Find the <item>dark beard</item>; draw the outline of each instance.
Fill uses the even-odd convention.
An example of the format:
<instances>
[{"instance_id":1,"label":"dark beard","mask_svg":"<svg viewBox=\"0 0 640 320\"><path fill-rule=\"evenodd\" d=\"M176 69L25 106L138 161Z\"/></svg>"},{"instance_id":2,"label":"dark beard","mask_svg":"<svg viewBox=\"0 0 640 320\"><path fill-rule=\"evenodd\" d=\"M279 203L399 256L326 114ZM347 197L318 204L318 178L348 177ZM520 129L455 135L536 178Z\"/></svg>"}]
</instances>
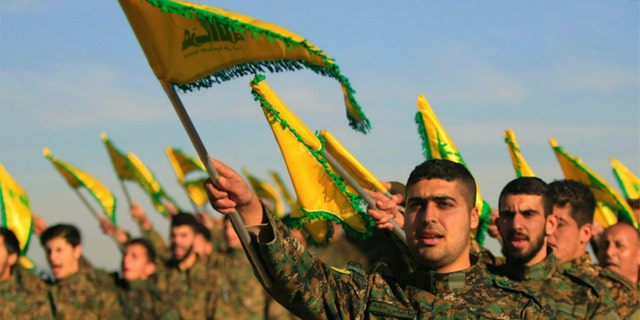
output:
<instances>
[{"instance_id":1,"label":"dark beard","mask_svg":"<svg viewBox=\"0 0 640 320\"><path fill-rule=\"evenodd\" d=\"M174 261L178 263L179 263L183 261L188 257L189 257L193 250L193 245L191 245L188 250L187 250L183 256L184 257L178 258L174 257ZM172 250L173 252L173 247Z\"/></svg>"},{"instance_id":2,"label":"dark beard","mask_svg":"<svg viewBox=\"0 0 640 320\"><path fill-rule=\"evenodd\" d=\"M530 252L526 253L512 252L508 251L507 247L503 243L502 254L507 258L507 263L511 264L511 263L519 265L524 265L529 262L532 258L542 250L543 250L544 240L544 234L539 237L534 239L533 239L531 248L532 250Z\"/></svg>"}]
</instances>

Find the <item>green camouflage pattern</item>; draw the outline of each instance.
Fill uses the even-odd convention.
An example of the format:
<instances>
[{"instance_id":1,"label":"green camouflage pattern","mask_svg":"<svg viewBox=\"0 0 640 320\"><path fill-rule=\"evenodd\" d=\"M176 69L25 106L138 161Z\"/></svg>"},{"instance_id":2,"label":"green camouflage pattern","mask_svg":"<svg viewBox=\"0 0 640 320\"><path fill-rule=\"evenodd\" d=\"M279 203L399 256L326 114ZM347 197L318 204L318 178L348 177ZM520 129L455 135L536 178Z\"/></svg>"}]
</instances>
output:
<instances>
[{"instance_id":1,"label":"green camouflage pattern","mask_svg":"<svg viewBox=\"0 0 640 320\"><path fill-rule=\"evenodd\" d=\"M13 268L10 279L0 281L0 319L54 319L47 293L47 287L44 281L30 271L23 268L17 263Z\"/></svg>"},{"instance_id":2,"label":"green camouflage pattern","mask_svg":"<svg viewBox=\"0 0 640 320\"><path fill-rule=\"evenodd\" d=\"M178 319L179 315L178 309L168 297L160 291L153 281L149 279L130 282L118 277L115 273L113 276L118 288L118 296L121 306L123 315L127 319L134 320L157 319L161 320Z\"/></svg>"},{"instance_id":3,"label":"green camouflage pattern","mask_svg":"<svg viewBox=\"0 0 640 320\"><path fill-rule=\"evenodd\" d=\"M559 266L559 268L584 279L598 283L602 285L608 289L614 302L620 316L626 319L640 319L640 294L637 288L630 280L619 274L601 267L592 263L589 253L586 253L578 258L565 263Z\"/></svg>"},{"instance_id":4,"label":"green camouflage pattern","mask_svg":"<svg viewBox=\"0 0 640 320\"><path fill-rule=\"evenodd\" d=\"M176 262L172 261L166 262L163 268L156 272L157 286L163 294L165 294L170 301L173 301L178 310L181 319L213 319L215 314L215 307L219 298L218 285L218 277L212 270L208 269L206 263L198 259L195 264L188 269L184 270L180 270Z\"/></svg>"},{"instance_id":5,"label":"green camouflage pattern","mask_svg":"<svg viewBox=\"0 0 640 320\"><path fill-rule=\"evenodd\" d=\"M253 235L257 237L257 246L274 281L269 293L291 311L302 319L478 319L486 318L501 319L547 319L552 317L551 310L527 288L504 278L499 278L489 274L483 264L473 257L473 266L465 270L448 274L441 274L419 269L399 280L384 264L377 264L369 274L352 264L346 269L330 267L306 251L302 245L274 215L268 212L270 224L250 228Z\"/></svg>"},{"instance_id":6,"label":"green camouflage pattern","mask_svg":"<svg viewBox=\"0 0 640 320\"><path fill-rule=\"evenodd\" d=\"M156 229L152 227L152 228L142 231L142 238L146 240L153 248L159 261L169 261L171 258L171 252L168 247L166 242L163 237Z\"/></svg>"},{"instance_id":7,"label":"green camouflage pattern","mask_svg":"<svg viewBox=\"0 0 640 320\"><path fill-rule=\"evenodd\" d=\"M548 248L548 254L543 261L532 266L513 265L508 262L493 269L493 273L510 278L527 286L547 300L553 311L556 319L620 319L610 293L603 287L558 268L557 259L552 250Z\"/></svg>"},{"instance_id":8,"label":"green camouflage pattern","mask_svg":"<svg viewBox=\"0 0 640 320\"><path fill-rule=\"evenodd\" d=\"M49 295L54 315L56 319L67 319L71 320L86 319L124 319L121 312L121 307L118 299L117 292L110 279L109 274L102 270L93 268L87 261L83 259L78 272L66 278L50 283L49 288Z\"/></svg>"}]
</instances>

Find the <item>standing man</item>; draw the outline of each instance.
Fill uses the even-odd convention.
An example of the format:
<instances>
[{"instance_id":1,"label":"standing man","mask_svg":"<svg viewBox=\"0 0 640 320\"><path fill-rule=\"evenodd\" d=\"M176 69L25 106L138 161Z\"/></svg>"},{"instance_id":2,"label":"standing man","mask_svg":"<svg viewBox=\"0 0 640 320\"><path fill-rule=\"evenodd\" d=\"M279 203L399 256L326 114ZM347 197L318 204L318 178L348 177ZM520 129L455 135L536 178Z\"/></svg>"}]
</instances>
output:
<instances>
[{"instance_id":1,"label":"standing man","mask_svg":"<svg viewBox=\"0 0 640 320\"><path fill-rule=\"evenodd\" d=\"M20 266L18 261L19 257L19 241L13 232L10 229L0 226L0 319L54 319L51 310L46 291L46 285L43 281ZM29 281L37 281L44 290L38 290L29 285ZM26 277L38 278L36 279L27 279Z\"/></svg>"},{"instance_id":2,"label":"standing man","mask_svg":"<svg viewBox=\"0 0 640 320\"><path fill-rule=\"evenodd\" d=\"M589 188L581 182L570 180L560 180L550 183L544 195L545 211L551 212L558 217L559 223L554 233L547 238L550 245L557 257L559 269L581 278L590 283L601 284L608 289L619 313L623 317L638 319L640 315L640 308L639 303L640 295L635 285L623 276L592 263L590 255L585 251L592 236L592 224L596 203L595 197Z\"/></svg>"},{"instance_id":3,"label":"standing man","mask_svg":"<svg viewBox=\"0 0 640 320\"><path fill-rule=\"evenodd\" d=\"M226 214L237 211L253 236L253 245L265 262L265 268L273 279L273 286L267 289L273 297L302 319L420 318L538 318L545 319L551 316L529 290L503 278L498 279L489 274L477 259L469 254L470 231L478 225L478 210L474 207L476 190L474 179L464 166L447 160L428 160L414 169L406 184L405 230L409 247L417 267L411 274L395 275L382 265L373 268L371 275L351 265L348 269L332 268L308 253L274 214L263 208L257 197L239 174L218 161L212 160L220 176L215 185L209 181L205 184L212 206L221 213ZM381 195L376 200L381 202L392 201Z\"/></svg>"},{"instance_id":4,"label":"standing man","mask_svg":"<svg viewBox=\"0 0 640 320\"><path fill-rule=\"evenodd\" d=\"M599 247L600 248L598 257L599 263L602 267L622 275L637 286L639 282L640 262L640 241L638 231L631 225L625 222L620 222L605 230L600 240Z\"/></svg>"},{"instance_id":5,"label":"standing man","mask_svg":"<svg viewBox=\"0 0 640 320\"><path fill-rule=\"evenodd\" d=\"M547 184L542 180L536 177L520 177L508 183L503 189L499 198L499 217L496 222L503 242L502 251L506 259L506 263L495 268L494 272L520 282L531 288L547 299L552 307L556 318L561 319L615 319L619 318L610 295L605 289L594 284L585 283L583 280L557 268L557 259L551 248L547 247L547 237L554 233L558 225L558 217L545 210L543 196L547 190Z\"/></svg>"},{"instance_id":6,"label":"standing man","mask_svg":"<svg viewBox=\"0 0 640 320\"><path fill-rule=\"evenodd\" d=\"M95 269L87 262L81 263L82 256L81 233L75 226L67 224L58 224L48 228L42 233L40 238L55 280L49 287L49 294L54 314L56 319L122 319L120 306L115 289L108 280L108 274L101 270Z\"/></svg>"}]
</instances>

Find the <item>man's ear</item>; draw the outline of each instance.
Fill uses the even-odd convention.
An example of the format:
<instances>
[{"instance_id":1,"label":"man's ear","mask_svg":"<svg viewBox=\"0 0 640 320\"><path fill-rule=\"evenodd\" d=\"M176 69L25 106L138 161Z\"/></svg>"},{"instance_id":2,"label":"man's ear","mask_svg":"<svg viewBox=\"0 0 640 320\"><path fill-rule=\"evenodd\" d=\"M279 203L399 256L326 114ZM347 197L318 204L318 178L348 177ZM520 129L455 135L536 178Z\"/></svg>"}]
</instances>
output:
<instances>
[{"instance_id":1,"label":"man's ear","mask_svg":"<svg viewBox=\"0 0 640 320\"><path fill-rule=\"evenodd\" d=\"M154 263L149 263L151 262L147 263L144 269L144 273L146 277L148 277L155 273L156 269L156 264Z\"/></svg>"},{"instance_id":2,"label":"man's ear","mask_svg":"<svg viewBox=\"0 0 640 320\"><path fill-rule=\"evenodd\" d=\"M19 258L19 254L17 253L12 253L14 254L10 254L7 258L7 265L11 268L17 263Z\"/></svg>"},{"instance_id":3,"label":"man's ear","mask_svg":"<svg viewBox=\"0 0 640 320\"><path fill-rule=\"evenodd\" d=\"M471 229L475 229L478 227L479 223L479 211L477 207L473 207L471 211L470 222L471 225Z\"/></svg>"},{"instance_id":4,"label":"man's ear","mask_svg":"<svg viewBox=\"0 0 640 320\"><path fill-rule=\"evenodd\" d=\"M79 260L82 255L82 246L83 245L79 244L73 248L73 255L75 259Z\"/></svg>"},{"instance_id":5,"label":"man's ear","mask_svg":"<svg viewBox=\"0 0 640 320\"><path fill-rule=\"evenodd\" d=\"M545 231L546 236L548 236L552 235L555 231L559 223L559 219L557 215L551 214L546 218Z\"/></svg>"},{"instance_id":6,"label":"man's ear","mask_svg":"<svg viewBox=\"0 0 640 320\"><path fill-rule=\"evenodd\" d=\"M593 235L593 228L592 224L588 223L582 226L579 231L580 243L586 243L590 241Z\"/></svg>"}]
</instances>

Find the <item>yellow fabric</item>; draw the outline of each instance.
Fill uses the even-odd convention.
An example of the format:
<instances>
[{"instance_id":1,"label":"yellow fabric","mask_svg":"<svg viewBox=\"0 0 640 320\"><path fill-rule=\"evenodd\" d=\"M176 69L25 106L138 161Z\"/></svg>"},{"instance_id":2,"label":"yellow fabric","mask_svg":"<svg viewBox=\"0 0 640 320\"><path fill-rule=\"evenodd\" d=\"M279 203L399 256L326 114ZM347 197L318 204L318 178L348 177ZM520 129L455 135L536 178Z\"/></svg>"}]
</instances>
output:
<instances>
[{"instance_id":1,"label":"yellow fabric","mask_svg":"<svg viewBox=\"0 0 640 320\"><path fill-rule=\"evenodd\" d=\"M424 94L420 94L417 101L417 107L420 114L425 125L425 133L428 140L430 153L433 159L445 159L466 165L463 159L455 145L445 130L440 123L437 117L431 107ZM490 208L485 208L486 204L483 200L481 194L480 189L476 181L476 187L477 191L476 198L476 206L479 210L480 214L490 213Z\"/></svg>"},{"instance_id":2,"label":"yellow fabric","mask_svg":"<svg viewBox=\"0 0 640 320\"><path fill-rule=\"evenodd\" d=\"M175 172L177 177L180 184L184 184L186 175L191 172L196 171L206 172L205 168L201 161L185 154L179 150L171 147L166 147L165 151L170 162Z\"/></svg>"},{"instance_id":3,"label":"yellow fabric","mask_svg":"<svg viewBox=\"0 0 640 320\"><path fill-rule=\"evenodd\" d=\"M557 158L566 179L570 179L582 182L590 188L594 195L597 201L603 202L620 215L624 215L625 219L631 223L637 228L638 226L635 216L628 204L618 192L614 189L603 179L584 164L581 159L570 154L556 143L556 139L550 138L549 141Z\"/></svg>"},{"instance_id":4,"label":"yellow fabric","mask_svg":"<svg viewBox=\"0 0 640 320\"><path fill-rule=\"evenodd\" d=\"M318 154L322 147L320 140L288 109L264 81L250 83L254 92L267 101L272 106L273 111L263 105L263 111L277 141L291 178L299 204L308 216L314 217L325 214L329 214L346 224L358 232L365 233L368 229L362 217L353 209L350 198L336 186L335 182L322 165L321 161L326 164L325 160Z\"/></svg>"},{"instance_id":5,"label":"yellow fabric","mask_svg":"<svg viewBox=\"0 0 640 320\"><path fill-rule=\"evenodd\" d=\"M594 215L594 220L596 221L605 228L607 228L617 223L618 219L615 213L603 202L597 200L596 205L596 209Z\"/></svg>"},{"instance_id":6,"label":"yellow fabric","mask_svg":"<svg viewBox=\"0 0 640 320\"><path fill-rule=\"evenodd\" d=\"M277 172L273 171L269 171L269 174L272 178L276 184L283 198L287 205L291 208L295 207L296 204L295 201L291 195L288 188L285 185L280 176Z\"/></svg>"},{"instance_id":7,"label":"yellow fabric","mask_svg":"<svg viewBox=\"0 0 640 320\"><path fill-rule=\"evenodd\" d=\"M516 172L517 177L534 177L535 175L531 168L530 168L528 164L521 153L514 131L511 129L507 129L504 134L505 139L512 162L514 168Z\"/></svg>"},{"instance_id":8,"label":"yellow fabric","mask_svg":"<svg viewBox=\"0 0 640 320\"><path fill-rule=\"evenodd\" d=\"M313 219L305 216L305 212L301 209L299 204L296 204L292 210L290 214L291 218L302 219L304 220L303 228L306 232L313 242L313 244L323 244L328 242L330 237L329 230L330 221L327 220L322 217L317 218Z\"/></svg>"},{"instance_id":9,"label":"yellow fabric","mask_svg":"<svg viewBox=\"0 0 640 320\"><path fill-rule=\"evenodd\" d=\"M19 262L25 269L30 270L34 269L35 265L33 261L27 257L25 256L20 256L19 258Z\"/></svg>"},{"instance_id":10,"label":"yellow fabric","mask_svg":"<svg viewBox=\"0 0 640 320\"><path fill-rule=\"evenodd\" d=\"M118 150L108 138L106 134L102 132L101 137L103 141L107 150L113 165L116 175L121 179L132 180L136 181L135 173L132 169L128 159L122 152Z\"/></svg>"},{"instance_id":11,"label":"yellow fabric","mask_svg":"<svg viewBox=\"0 0 640 320\"><path fill-rule=\"evenodd\" d=\"M631 172L628 168L615 158L611 158L610 161L613 168L613 171L625 197L629 199L636 199L640 198L640 178Z\"/></svg>"},{"instance_id":12,"label":"yellow fabric","mask_svg":"<svg viewBox=\"0 0 640 320\"><path fill-rule=\"evenodd\" d=\"M151 198L155 208L159 212L164 214L168 211L161 199L163 197L167 197L161 186L152 173L134 153L130 152L127 155L128 159L135 171L137 179L135 179Z\"/></svg>"},{"instance_id":13,"label":"yellow fabric","mask_svg":"<svg viewBox=\"0 0 640 320\"><path fill-rule=\"evenodd\" d=\"M0 204L2 208L0 220L5 227L13 231L18 239L21 253L24 255L32 233L32 225L33 219L30 207L29 196L19 184L12 177L0 162Z\"/></svg>"},{"instance_id":14,"label":"yellow fabric","mask_svg":"<svg viewBox=\"0 0 640 320\"><path fill-rule=\"evenodd\" d=\"M205 205L208 201L208 197L205 189L204 188L204 181L209 178L204 178L198 180L190 181L186 181L183 186L185 187L189 197L196 205L201 206Z\"/></svg>"},{"instance_id":15,"label":"yellow fabric","mask_svg":"<svg viewBox=\"0 0 640 320\"><path fill-rule=\"evenodd\" d=\"M247 16L207 6L182 1L162 0L160 6L175 7L192 18L186 17L182 14L168 13L146 1L136 0L118 0L157 78L168 83L188 84L218 72L243 64L257 62L304 61L315 67L338 70L333 60L304 38L281 27ZM345 80L340 80L349 117L359 123L367 121L352 101L345 86ZM296 67L272 66L268 68L290 70ZM233 29L223 26L220 21L233 23Z\"/></svg>"},{"instance_id":16,"label":"yellow fabric","mask_svg":"<svg viewBox=\"0 0 640 320\"><path fill-rule=\"evenodd\" d=\"M116 220L115 215L115 198L108 188L99 181L85 172L68 163L65 162L53 156L48 148L43 149L43 155L51 161L54 166L72 188L76 189L80 187L85 187L98 202L102 208L104 213L115 223Z\"/></svg>"},{"instance_id":17,"label":"yellow fabric","mask_svg":"<svg viewBox=\"0 0 640 320\"><path fill-rule=\"evenodd\" d=\"M269 200L273 202L274 207L270 208L275 212L276 216L280 219L284 217L284 206L279 194L274 187L267 182L249 173L247 169L243 169L243 173L254 191L259 198L264 198Z\"/></svg>"}]
</instances>

